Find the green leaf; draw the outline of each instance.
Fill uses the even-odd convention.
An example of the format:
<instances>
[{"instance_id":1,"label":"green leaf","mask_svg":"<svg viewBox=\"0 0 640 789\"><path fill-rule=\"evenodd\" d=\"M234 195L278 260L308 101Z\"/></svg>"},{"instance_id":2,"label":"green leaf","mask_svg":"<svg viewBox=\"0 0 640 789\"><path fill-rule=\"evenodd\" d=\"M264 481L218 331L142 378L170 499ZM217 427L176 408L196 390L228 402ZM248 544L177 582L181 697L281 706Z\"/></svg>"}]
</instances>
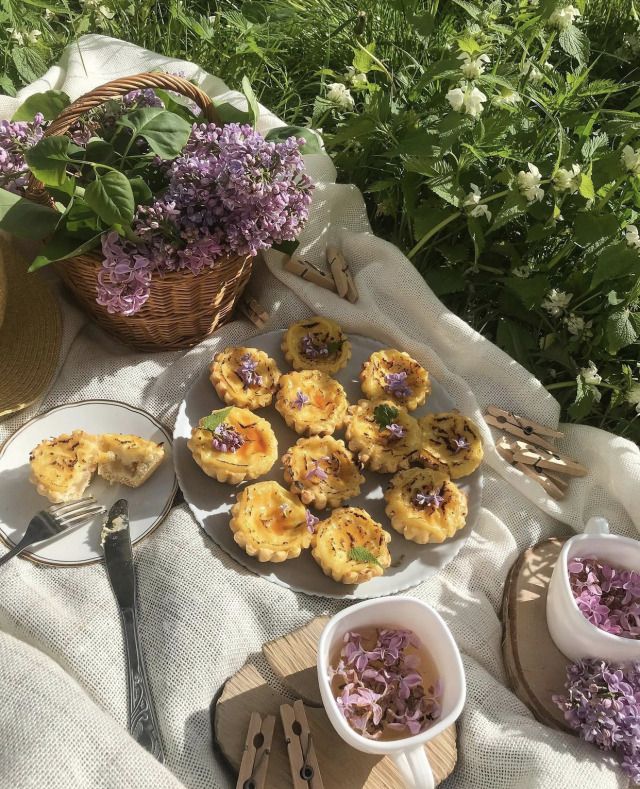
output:
<instances>
[{"instance_id":1,"label":"green leaf","mask_svg":"<svg viewBox=\"0 0 640 789\"><path fill-rule=\"evenodd\" d=\"M86 147L86 151L85 160L102 164L112 165L116 161L117 155L111 143L105 140L98 138L93 138L88 143Z\"/></svg>"},{"instance_id":2,"label":"green leaf","mask_svg":"<svg viewBox=\"0 0 640 789\"><path fill-rule=\"evenodd\" d=\"M638 335L630 318L630 311L627 309L623 309L610 314L606 323L605 332L609 354L615 354L621 349L637 341Z\"/></svg>"},{"instance_id":3,"label":"green leaf","mask_svg":"<svg viewBox=\"0 0 640 789\"><path fill-rule=\"evenodd\" d=\"M449 268L441 267L434 269L428 269L424 274L428 285L438 297L464 291L465 287L464 278L460 271L454 268Z\"/></svg>"},{"instance_id":4,"label":"green leaf","mask_svg":"<svg viewBox=\"0 0 640 789\"><path fill-rule=\"evenodd\" d=\"M375 407L374 412L374 420L382 430L386 428L395 421L394 420L398 415L398 409L392 406L385 404L380 404Z\"/></svg>"},{"instance_id":5,"label":"green leaf","mask_svg":"<svg viewBox=\"0 0 640 789\"><path fill-rule=\"evenodd\" d=\"M83 199L76 197L66 214L62 222L65 229L71 234L81 234L87 231L96 232L100 229L98 225L98 218L93 210L85 203Z\"/></svg>"},{"instance_id":6,"label":"green leaf","mask_svg":"<svg viewBox=\"0 0 640 789\"><path fill-rule=\"evenodd\" d=\"M59 231L53 238L49 240L44 248L31 264L28 270L31 272L35 271L53 262L63 260L81 254L94 248L98 245L102 233L98 232L88 239L70 236L64 231Z\"/></svg>"},{"instance_id":7,"label":"green leaf","mask_svg":"<svg viewBox=\"0 0 640 789\"><path fill-rule=\"evenodd\" d=\"M590 176L586 173L582 173L580 177L579 192L581 196L588 200L592 200L595 199L595 191L593 182Z\"/></svg>"},{"instance_id":8,"label":"green leaf","mask_svg":"<svg viewBox=\"0 0 640 789\"><path fill-rule=\"evenodd\" d=\"M60 218L60 214L50 207L41 205L4 189L0 189L0 229L19 237L40 240L53 232Z\"/></svg>"},{"instance_id":9,"label":"green leaf","mask_svg":"<svg viewBox=\"0 0 640 789\"><path fill-rule=\"evenodd\" d=\"M179 115L158 107L148 107L134 110L119 120L117 124L131 129L134 137L141 137L146 140L153 152L163 159L172 159L179 155L185 146L191 132L192 125Z\"/></svg>"},{"instance_id":10,"label":"green leaf","mask_svg":"<svg viewBox=\"0 0 640 789\"><path fill-rule=\"evenodd\" d=\"M370 70L373 62L371 55L375 48L375 44L370 44L365 48L356 48L352 64L357 72L366 73Z\"/></svg>"},{"instance_id":11,"label":"green leaf","mask_svg":"<svg viewBox=\"0 0 640 789\"><path fill-rule=\"evenodd\" d=\"M304 127L294 126L282 126L270 130L266 136L266 140L277 142L283 141L292 136L302 138L306 141L300 150L302 154L311 154L320 153L322 150L318 134L312 130Z\"/></svg>"},{"instance_id":12,"label":"green leaf","mask_svg":"<svg viewBox=\"0 0 640 789\"><path fill-rule=\"evenodd\" d=\"M140 205L151 204L153 197L153 192L143 178L137 176L130 179L129 181L134 197L134 202L136 206Z\"/></svg>"},{"instance_id":13,"label":"green leaf","mask_svg":"<svg viewBox=\"0 0 640 789\"><path fill-rule=\"evenodd\" d=\"M576 25L570 25L564 29L559 33L558 40L561 48L569 55L577 60L580 65L586 64L589 58L590 47L588 38Z\"/></svg>"},{"instance_id":14,"label":"green leaf","mask_svg":"<svg viewBox=\"0 0 640 789\"><path fill-rule=\"evenodd\" d=\"M544 274L539 274L526 278L521 278L513 277L506 280L505 285L506 289L516 294L525 307L529 309L539 306L550 287L548 277Z\"/></svg>"},{"instance_id":15,"label":"green leaf","mask_svg":"<svg viewBox=\"0 0 640 789\"><path fill-rule=\"evenodd\" d=\"M595 289L602 283L635 273L640 273L640 257L637 251L628 246L624 241L604 248L598 257L591 283L591 289Z\"/></svg>"},{"instance_id":16,"label":"green leaf","mask_svg":"<svg viewBox=\"0 0 640 789\"><path fill-rule=\"evenodd\" d=\"M105 174L96 176L95 180L86 187L84 198L86 202L105 223L109 225L118 224L129 225L133 219L135 203L132 187L125 175L116 171L109 171Z\"/></svg>"},{"instance_id":17,"label":"green leaf","mask_svg":"<svg viewBox=\"0 0 640 789\"><path fill-rule=\"evenodd\" d=\"M223 423L231 411L234 406L231 406L214 412L207 416L200 419L199 423L199 427L213 432L217 427Z\"/></svg>"},{"instance_id":18,"label":"green leaf","mask_svg":"<svg viewBox=\"0 0 640 789\"><path fill-rule=\"evenodd\" d=\"M591 211L577 213L574 220L574 242L580 246L587 247L596 244L601 244L619 235L620 231L618 220L614 214L610 214L598 215Z\"/></svg>"},{"instance_id":19,"label":"green leaf","mask_svg":"<svg viewBox=\"0 0 640 789\"><path fill-rule=\"evenodd\" d=\"M48 91L34 94L28 97L25 101L16 111L12 117L12 121L33 121L35 114L40 113L43 115L45 120L54 120L62 110L70 104L70 98L66 93L56 90L50 90Z\"/></svg>"},{"instance_id":20,"label":"green leaf","mask_svg":"<svg viewBox=\"0 0 640 789\"><path fill-rule=\"evenodd\" d=\"M229 103L225 102L219 104L214 101L214 104L218 115L223 125L230 123L237 123L242 124L251 122L251 116L249 112L241 110Z\"/></svg>"},{"instance_id":21,"label":"green leaf","mask_svg":"<svg viewBox=\"0 0 640 789\"><path fill-rule=\"evenodd\" d=\"M0 89L9 96L15 97L16 93L15 85L9 76L5 74L0 74Z\"/></svg>"},{"instance_id":22,"label":"green leaf","mask_svg":"<svg viewBox=\"0 0 640 789\"><path fill-rule=\"evenodd\" d=\"M366 548L362 546L353 546L350 550L348 556L350 560L359 563L375 564L381 566L377 558Z\"/></svg>"},{"instance_id":23,"label":"green leaf","mask_svg":"<svg viewBox=\"0 0 640 789\"><path fill-rule=\"evenodd\" d=\"M255 130L260 115L260 111L258 102L248 77L245 75L242 79L242 90L247 100L251 121L250 121Z\"/></svg>"},{"instance_id":24,"label":"green leaf","mask_svg":"<svg viewBox=\"0 0 640 789\"><path fill-rule=\"evenodd\" d=\"M499 347L503 349L508 355L522 364L526 367L530 368L530 353L536 346L535 338L529 327L523 325L507 318L501 317L498 323L496 335L496 341Z\"/></svg>"},{"instance_id":25,"label":"green leaf","mask_svg":"<svg viewBox=\"0 0 640 789\"><path fill-rule=\"evenodd\" d=\"M26 151L25 158L30 169L35 176L46 185L61 187L67 182L68 178L66 171L71 143L67 136L52 136L43 138L34 146Z\"/></svg>"},{"instance_id":26,"label":"green leaf","mask_svg":"<svg viewBox=\"0 0 640 789\"><path fill-rule=\"evenodd\" d=\"M25 83L29 83L33 82L43 75L47 68L47 64L38 50L34 48L20 46L12 48L11 56L18 73Z\"/></svg>"},{"instance_id":27,"label":"green leaf","mask_svg":"<svg viewBox=\"0 0 640 789\"><path fill-rule=\"evenodd\" d=\"M576 379L577 383L576 396L573 404L569 406L568 411L569 415L576 421L582 421L590 412L594 404L599 401L598 392L597 388L591 385L586 385L579 374Z\"/></svg>"},{"instance_id":28,"label":"green leaf","mask_svg":"<svg viewBox=\"0 0 640 789\"><path fill-rule=\"evenodd\" d=\"M528 205L526 199L517 191L513 189L505 198L500 209L494 217L491 227L488 232L493 233L501 227L526 213Z\"/></svg>"}]
</instances>

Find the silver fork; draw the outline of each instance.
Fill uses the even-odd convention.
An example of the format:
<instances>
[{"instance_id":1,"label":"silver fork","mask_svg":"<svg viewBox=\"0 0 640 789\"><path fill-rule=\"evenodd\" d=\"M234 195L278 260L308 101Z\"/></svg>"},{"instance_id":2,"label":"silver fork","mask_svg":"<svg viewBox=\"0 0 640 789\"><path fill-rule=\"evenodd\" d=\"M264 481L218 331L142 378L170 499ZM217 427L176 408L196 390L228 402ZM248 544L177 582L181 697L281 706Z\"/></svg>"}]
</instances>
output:
<instances>
[{"instance_id":1,"label":"silver fork","mask_svg":"<svg viewBox=\"0 0 640 789\"><path fill-rule=\"evenodd\" d=\"M53 505L46 510L39 511L31 520L21 540L6 554L0 558L0 565L5 563L31 545L48 539L66 530L83 525L91 520L98 514L106 512L106 508L95 500L92 495L75 501Z\"/></svg>"}]
</instances>

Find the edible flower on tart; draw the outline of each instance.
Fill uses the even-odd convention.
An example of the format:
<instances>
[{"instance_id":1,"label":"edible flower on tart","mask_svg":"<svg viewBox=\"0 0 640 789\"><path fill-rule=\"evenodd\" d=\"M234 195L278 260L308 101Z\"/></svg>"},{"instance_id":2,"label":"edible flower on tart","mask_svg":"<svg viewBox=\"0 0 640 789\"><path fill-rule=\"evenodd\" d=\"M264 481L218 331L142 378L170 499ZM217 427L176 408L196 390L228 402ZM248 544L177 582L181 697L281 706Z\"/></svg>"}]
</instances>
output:
<instances>
[{"instance_id":1,"label":"edible flower on tart","mask_svg":"<svg viewBox=\"0 0 640 789\"><path fill-rule=\"evenodd\" d=\"M363 464L375 471L393 473L399 469L408 467L414 458L420 446L421 432L418 423L407 411L404 407L396 404L390 400L375 402L360 400L358 404L349 408L346 435L349 448L356 453Z\"/></svg>"},{"instance_id":2,"label":"edible flower on tart","mask_svg":"<svg viewBox=\"0 0 640 789\"><path fill-rule=\"evenodd\" d=\"M354 460L353 456L342 441L329 436L323 437L314 436L309 438L300 438L282 458L285 482L290 485L290 490L300 496L304 504L311 504L318 509L338 506L343 502L358 495L364 479Z\"/></svg>"},{"instance_id":3,"label":"edible flower on tart","mask_svg":"<svg viewBox=\"0 0 640 789\"><path fill-rule=\"evenodd\" d=\"M292 324L285 333L282 343L282 350L286 359L295 370L319 370L329 374L335 373L346 365L351 355L351 344L337 323L329 319L321 317L316 317Z\"/></svg>"},{"instance_id":4,"label":"edible flower on tart","mask_svg":"<svg viewBox=\"0 0 640 789\"><path fill-rule=\"evenodd\" d=\"M426 467L446 470L453 480L469 475L479 467L483 458L483 448L479 430L474 422L456 411L439 413L430 413L419 421L422 432L422 443L417 462Z\"/></svg>"},{"instance_id":5,"label":"edible flower on tart","mask_svg":"<svg viewBox=\"0 0 640 789\"><path fill-rule=\"evenodd\" d=\"M30 479L34 483L39 494L48 498L51 502L58 503L70 501L81 498L89 484L96 469L100 454L98 438L81 430L75 430L70 435L66 434L43 441L34 448L30 455Z\"/></svg>"},{"instance_id":6,"label":"edible flower on tart","mask_svg":"<svg viewBox=\"0 0 640 789\"><path fill-rule=\"evenodd\" d=\"M342 427L346 417L348 402L344 389L340 383L325 373L318 370L303 370L285 374L280 379L279 389L276 396L275 407L282 416L288 426L301 435L327 435Z\"/></svg>"},{"instance_id":7,"label":"edible flower on tart","mask_svg":"<svg viewBox=\"0 0 640 789\"><path fill-rule=\"evenodd\" d=\"M373 401L390 400L405 407L409 412L424 404L431 391L431 386L428 372L408 354L394 349L385 349L373 353L363 365L360 375L361 387L366 398Z\"/></svg>"},{"instance_id":8,"label":"edible flower on tart","mask_svg":"<svg viewBox=\"0 0 640 789\"><path fill-rule=\"evenodd\" d=\"M210 365L210 379L220 399L229 404L247 408L258 408L270 405L278 385L281 373L275 361L258 348L238 347L229 347L216 354Z\"/></svg>"},{"instance_id":9,"label":"edible flower on tart","mask_svg":"<svg viewBox=\"0 0 640 789\"><path fill-rule=\"evenodd\" d=\"M236 484L246 479L254 479L265 474L272 468L278 457L277 441L269 422L246 409L232 406L212 412L209 416L201 419L198 426L193 428L191 437L187 443L195 461L207 475L221 482Z\"/></svg>"},{"instance_id":10,"label":"edible flower on tart","mask_svg":"<svg viewBox=\"0 0 640 789\"><path fill-rule=\"evenodd\" d=\"M391 565L391 558L388 548L391 535L364 510L353 507L342 507L334 510L328 518L318 522L313 540L312 554L325 574L344 584L359 584L381 575Z\"/></svg>"},{"instance_id":11,"label":"edible flower on tart","mask_svg":"<svg viewBox=\"0 0 640 789\"><path fill-rule=\"evenodd\" d=\"M280 562L299 556L301 551L310 547L317 519L309 513L297 497L274 481L264 481L249 485L237 496L237 500L231 510L230 527L234 533L234 539L247 553L262 562Z\"/></svg>"},{"instance_id":12,"label":"edible flower on tart","mask_svg":"<svg viewBox=\"0 0 640 789\"><path fill-rule=\"evenodd\" d=\"M465 526L468 509L466 496L450 478L447 472L424 468L410 468L399 472L393 476L385 493L386 511L393 528L407 539L420 544L443 542Z\"/></svg>"}]
</instances>

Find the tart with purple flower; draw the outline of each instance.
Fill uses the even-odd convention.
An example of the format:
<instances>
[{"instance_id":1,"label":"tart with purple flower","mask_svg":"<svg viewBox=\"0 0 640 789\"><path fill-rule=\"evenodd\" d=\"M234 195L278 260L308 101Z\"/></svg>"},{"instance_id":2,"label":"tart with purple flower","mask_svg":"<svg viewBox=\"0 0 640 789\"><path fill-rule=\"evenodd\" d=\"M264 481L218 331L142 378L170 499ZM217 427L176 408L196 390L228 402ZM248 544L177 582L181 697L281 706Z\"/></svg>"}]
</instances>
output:
<instances>
[{"instance_id":1,"label":"tart with purple flower","mask_svg":"<svg viewBox=\"0 0 640 789\"><path fill-rule=\"evenodd\" d=\"M322 371L316 370L303 370L285 374L280 379L280 385L275 402L275 408L282 416L288 426L300 435L329 435L343 426L346 418L348 403L345 391L340 383Z\"/></svg>"},{"instance_id":2,"label":"tart with purple flower","mask_svg":"<svg viewBox=\"0 0 640 789\"><path fill-rule=\"evenodd\" d=\"M313 538L312 555L325 574L344 584L358 584L382 575L392 562L388 547L391 535L364 510L353 507L342 507L334 510L328 518L318 523Z\"/></svg>"},{"instance_id":3,"label":"tart with purple flower","mask_svg":"<svg viewBox=\"0 0 640 789\"><path fill-rule=\"evenodd\" d=\"M481 464L484 453L479 428L469 419L456 411L438 413L431 413L419 420L422 433L422 442L417 461L424 467L445 470L453 480L472 474Z\"/></svg>"},{"instance_id":4,"label":"tart with purple flower","mask_svg":"<svg viewBox=\"0 0 640 789\"><path fill-rule=\"evenodd\" d=\"M275 361L263 351L254 348L242 347L229 347L215 355L210 367L210 379L218 395L225 403L244 408L258 408L270 405L278 385L281 373Z\"/></svg>"},{"instance_id":5,"label":"tart with purple flower","mask_svg":"<svg viewBox=\"0 0 640 789\"><path fill-rule=\"evenodd\" d=\"M191 437L187 443L195 461L207 475L223 483L236 484L247 479L255 479L265 474L272 468L278 457L278 447L276 438L269 422L246 409L235 407L228 407L213 412L208 416L201 419L197 427L193 428Z\"/></svg>"},{"instance_id":6,"label":"tart with purple flower","mask_svg":"<svg viewBox=\"0 0 640 789\"><path fill-rule=\"evenodd\" d=\"M320 370L330 375L345 367L351 355L351 344L344 334L341 327L335 322L327 318L321 317L316 317L292 324L285 333L282 343L282 350L285 357L295 370Z\"/></svg>"},{"instance_id":7,"label":"tart with purple flower","mask_svg":"<svg viewBox=\"0 0 640 789\"><path fill-rule=\"evenodd\" d=\"M317 519L307 511L305 507L296 496L274 481L263 481L248 486L237 496L237 500L231 510L230 527L234 534L234 541L245 550L248 555L254 557L261 562L279 562L298 557L303 550L309 548Z\"/></svg>"},{"instance_id":8,"label":"tart with purple flower","mask_svg":"<svg viewBox=\"0 0 640 789\"><path fill-rule=\"evenodd\" d=\"M342 441L329 436L325 437L314 436L299 439L282 458L285 482L290 485L291 492L297 494L304 504L311 505L318 509L337 507L343 502L358 495L364 479L351 453Z\"/></svg>"},{"instance_id":9,"label":"tart with purple flower","mask_svg":"<svg viewBox=\"0 0 640 789\"><path fill-rule=\"evenodd\" d=\"M412 417L404 407L389 400L376 403L366 400L360 400L357 405L349 407L346 434L348 446L357 456L361 463L373 470L385 473L394 473L402 468L407 468L415 458L420 447L421 433L417 420Z\"/></svg>"},{"instance_id":10,"label":"tart with purple flower","mask_svg":"<svg viewBox=\"0 0 640 789\"><path fill-rule=\"evenodd\" d=\"M385 493L386 511L393 528L407 539L420 544L444 542L465 526L468 510L466 494L451 480L447 472L425 468L410 468L399 472L393 476Z\"/></svg>"},{"instance_id":11,"label":"tart with purple flower","mask_svg":"<svg viewBox=\"0 0 640 789\"><path fill-rule=\"evenodd\" d=\"M373 353L363 365L360 375L361 388L366 398L372 401L390 400L405 407L409 412L424 404L431 391L431 386L428 372L407 353L392 349L385 349Z\"/></svg>"}]
</instances>

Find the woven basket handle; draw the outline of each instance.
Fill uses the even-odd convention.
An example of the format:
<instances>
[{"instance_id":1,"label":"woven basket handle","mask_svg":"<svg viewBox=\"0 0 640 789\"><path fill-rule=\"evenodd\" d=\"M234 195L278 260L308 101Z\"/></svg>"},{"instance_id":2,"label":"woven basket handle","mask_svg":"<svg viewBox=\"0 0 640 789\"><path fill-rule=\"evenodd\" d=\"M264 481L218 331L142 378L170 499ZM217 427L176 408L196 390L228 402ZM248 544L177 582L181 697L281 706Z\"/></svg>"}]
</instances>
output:
<instances>
[{"instance_id":1,"label":"woven basket handle","mask_svg":"<svg viewBox=\"0 0 640 789\"><path fill-rule=\"evenodd\" d=\"M160 72L145 72L139 74L117 79L96 88L81 96L63 110L45 131L43 137L63 135L83 116L91 110L110 100L123 96L132 91L149 88L160 88L176 92L194 101L201 109L205 120L221 125L221 120L210 97L197 87L184 78ZM53 203L41 182L31 173L27 186L26 197L40 203Z\"/></svg>"}]
</instances>

